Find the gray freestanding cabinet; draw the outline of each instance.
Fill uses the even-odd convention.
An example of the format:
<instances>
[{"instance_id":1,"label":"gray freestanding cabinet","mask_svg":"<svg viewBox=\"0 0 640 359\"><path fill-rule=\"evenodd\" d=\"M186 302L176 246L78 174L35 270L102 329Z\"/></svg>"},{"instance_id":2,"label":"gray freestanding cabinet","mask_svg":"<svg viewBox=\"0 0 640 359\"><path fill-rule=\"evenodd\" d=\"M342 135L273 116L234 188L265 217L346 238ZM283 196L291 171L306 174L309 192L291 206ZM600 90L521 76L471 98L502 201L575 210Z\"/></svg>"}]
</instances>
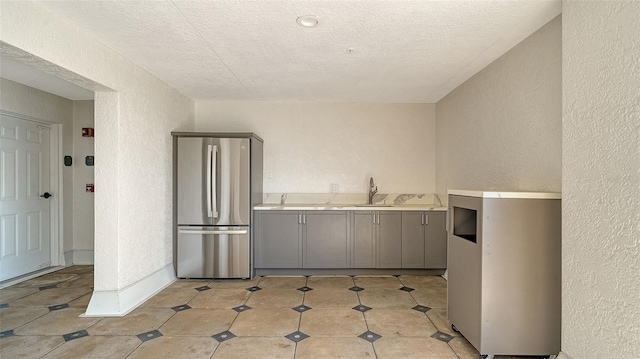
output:
<instances>
[{"instance_id":1,"label":"gray freestanding cabinet","mask_svg":"<svg viewBox=\"0 0 640 359\"><path fill-rule=\"evenodd\" d=\"M561 306L561 202L559 193L521 192L499 192L456 190L449 190L448 219L448 319L482 355L530 355L554 357L560 350Z\"/></svg>"}]
</instances>

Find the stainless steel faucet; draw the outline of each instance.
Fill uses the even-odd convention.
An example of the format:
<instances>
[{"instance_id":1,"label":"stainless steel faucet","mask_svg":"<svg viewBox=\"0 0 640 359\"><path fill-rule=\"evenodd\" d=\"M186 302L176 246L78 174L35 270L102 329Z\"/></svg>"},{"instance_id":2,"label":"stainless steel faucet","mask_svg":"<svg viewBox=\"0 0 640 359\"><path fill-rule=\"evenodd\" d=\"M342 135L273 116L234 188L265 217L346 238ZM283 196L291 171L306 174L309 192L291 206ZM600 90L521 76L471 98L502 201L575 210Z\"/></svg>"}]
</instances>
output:
<instances>
[{"instance_id":1,"label":"stainless steel faucet","mask_svg":"<svg viewBox=\"0 0 640 359\"><path fill-rule=\"evenodd\" d=\"M368 204L370 205L374 204L372 203L373 197L377 192L378 191L377 186L375 186L373 177L370 177L369 189L368 200Z\"/></svg>"}]
</instances>

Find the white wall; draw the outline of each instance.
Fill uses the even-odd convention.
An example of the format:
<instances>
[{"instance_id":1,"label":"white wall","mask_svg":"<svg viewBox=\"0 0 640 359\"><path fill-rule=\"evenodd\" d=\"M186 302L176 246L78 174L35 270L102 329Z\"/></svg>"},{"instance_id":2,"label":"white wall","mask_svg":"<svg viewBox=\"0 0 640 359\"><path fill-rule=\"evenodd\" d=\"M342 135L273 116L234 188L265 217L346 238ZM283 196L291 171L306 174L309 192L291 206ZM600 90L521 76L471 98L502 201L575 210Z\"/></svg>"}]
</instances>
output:
<instances>
[{"instance_id":1,"label":"white wall","mask_svg":"<svg viewBox=\"0 0 640 359\"><path fill-rule=\"evenodd\" d=\"M47 72L89 89L95 90L95 157L96 208L95 213L95 291L88 309L91 315L123 314L173 279L172 215L171 130L193 130L193 102L166 84L36 3L28 2L0 2L0 49L4 55L30 64Z\"/></svg>"},{"instance_id":2,"label":"white wall","mask_svg":"<svg viewBox=\"0 0 640 359\"><path fill-rule=\"evenodd\" d=\"M370 175L375 179L380 193L433 193L435 189L435 105L429 104L323 103L319 102L230 102L196 101L196 129L200 131L236 131L255 132L264 139L264 174L271 174L273 178L264 180L264 192L269 193L279 192L302 193L329 193L331 183L338 183L342 193L366 193Z\"/></svg>"},{"instance_id":3,"label":"white wall","mask_svg":"<svg viewBox=\"0 0 640 359\"><path fill-rule=\"evenodd\" d=\"M5 79L0 77L0 109L48 122L62 125L62 150L64 154L71 154L73 149L72 129L73 125L73 101ZM63 179L63 204L63 251L71 251L73 247L73 167L63 167L62 171Z\"/></svg>"},{"instance_id":4,"label":"white wall","mask_svg":"<svg viewBox=\"0 0 640 359\"><path fill-rule=\"evenodd\" d=\"M603 358L636 359L640 357L640 85L640 2L565 1L563 5L563 164L563 287L562 350L566 356L576 359Z\"/></svg>"},{"instance_id":5,"label":"white wall","mask_svg":"<svg viewBox=\"0 0 640 359\"><path fill-rule=\"evenodd\" d=\"M437 103L437 192L445 195L447 188L545 191L561 191L561 125L562 121L561 54L561 19L557 17L450 93Z\"/></svg>"},{"instance_id":6,"label":"white wall","mask_svg":"<svg viewBox=\"0 0 640 359\"><path fill-rule=\"evenodd\" d=\"M74 160L73 171L73 203L74 225L73 234L74 264L93 264L94 248L94 193L89 193L85 191L86 184L94 183L94 167L85 165L85 156L94 156L94 138L90 137L82 137L82 128L89 127L94 128L94 100L87 101L73 101L73 156Z\"/></svg>"}]
</instances>

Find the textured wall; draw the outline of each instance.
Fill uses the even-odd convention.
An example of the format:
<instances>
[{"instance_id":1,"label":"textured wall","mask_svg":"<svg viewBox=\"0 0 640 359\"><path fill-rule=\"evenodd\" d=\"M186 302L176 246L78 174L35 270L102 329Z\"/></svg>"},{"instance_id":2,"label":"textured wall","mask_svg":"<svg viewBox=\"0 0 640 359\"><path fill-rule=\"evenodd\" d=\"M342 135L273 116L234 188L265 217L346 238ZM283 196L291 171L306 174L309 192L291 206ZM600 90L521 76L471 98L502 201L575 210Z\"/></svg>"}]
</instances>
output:
<instances>
[{"instance_id":1,"label":"textured wall","mask_svg":"<svg viewBox=\"0 0 640 359\"><path fill-rule=\"evenodd\" d=\"M111 90L115 92L97 92L95 100L95 153L96 157L95 176L96 184L95 259L96 263L95 286L97 290L118 290L147 277L172 263L172 224L171 131L193 129L193 102L172 88L39 5L31 2L1 2L0 47L11 55L32 62L34 66L80 85L100 91Z\"/></svg>"},{"instance_id":2,"label":"textured wall","mask_svg":"<svg viewBox=\"0 0 640 359\"><path fill-rule=\"evenodd\" d=\"M450 93L437 103L437 193L444 194L448 188L550 191L561 191L561 95L561 19L557 17Z\"/></svg>"},{"instance_id":3,"label":"textured wall","mask_svg":"<svg viewBox=\"0 0 640 359\"><path fill-rule=\"evenodd\" d=\"M94 183L94 167L86 166L85 161L85 157L94 155L94 138L82 137L82 128L87 127L94 128L94 101L73 101L73 156L74 160L73 173L73 209L74 217L73 240L73 250L94 251L94 193L87 193L84 186L89 183Z\"/></svg>"},{"instance_id":4,"label":"textured wall","mask_svg":"<svg viewBox=\"0 0 640 359\"><path fill-rule=\"evenodd\" d=\"M566 1L563 5L563 184L563 306L562 351L573 359L603 358L640 359L640 20L640 2Z\"/></svg>"},{"instance_id":5,"label":"textured wall","mask_svg":"<svg viewBox=\"0 0 640 359\"><path fill-rule=\"evenodd\" d=\"M435 189L435 104L393 104L294 102L228 102L196 101L196 129L206 131L248 131L257 133L265 140L264 153L264 172L274 177L264 181L264 192L315 193L329 193L331 183L338 183L342 193L363 193L367 192L369 176L373 176L381 193L433 193Z\"/></svg>"},{"instance_id":6,"label":"textured wall","mask_svg":"<svg viewBox=\"0 0 640 359\"><path fill-rule=\"evenodd\" d=\"M0 108L3 110L28 116L52 123L61 124L63 136L62 150L64 154L71 154L73 149L72 125L73 121L73 102L67 99L5 79L0 78ZM62 171L63 179L63 200L64 204L63 211L63 251L69 251L73 249L73 167L63 167Z\"/></svg>"}]
</instances>

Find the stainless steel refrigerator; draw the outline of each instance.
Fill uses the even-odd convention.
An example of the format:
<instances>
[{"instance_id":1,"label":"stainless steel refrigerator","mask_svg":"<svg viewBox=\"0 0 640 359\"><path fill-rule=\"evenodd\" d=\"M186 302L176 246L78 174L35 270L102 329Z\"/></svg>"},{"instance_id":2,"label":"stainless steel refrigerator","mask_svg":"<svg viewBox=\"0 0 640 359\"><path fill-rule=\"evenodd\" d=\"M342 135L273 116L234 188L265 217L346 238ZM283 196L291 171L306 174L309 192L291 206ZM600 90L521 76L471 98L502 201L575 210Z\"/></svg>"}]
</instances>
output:
<instances>
[{"instance_id":1,"label":"stainless steel refrigerator","mask_svg":"<svg viewBox=\"0 0 640 359\"><path fill-rule=\"evenodd\" d=\"M178 278L248 278L252 276L252 238L253 206L262 202L262 192L263 142L261 138L252 133L217 133L173 132L174 170L174 222L175 228L174 239L174 260Z\"/></svg>"}]
</instances>

